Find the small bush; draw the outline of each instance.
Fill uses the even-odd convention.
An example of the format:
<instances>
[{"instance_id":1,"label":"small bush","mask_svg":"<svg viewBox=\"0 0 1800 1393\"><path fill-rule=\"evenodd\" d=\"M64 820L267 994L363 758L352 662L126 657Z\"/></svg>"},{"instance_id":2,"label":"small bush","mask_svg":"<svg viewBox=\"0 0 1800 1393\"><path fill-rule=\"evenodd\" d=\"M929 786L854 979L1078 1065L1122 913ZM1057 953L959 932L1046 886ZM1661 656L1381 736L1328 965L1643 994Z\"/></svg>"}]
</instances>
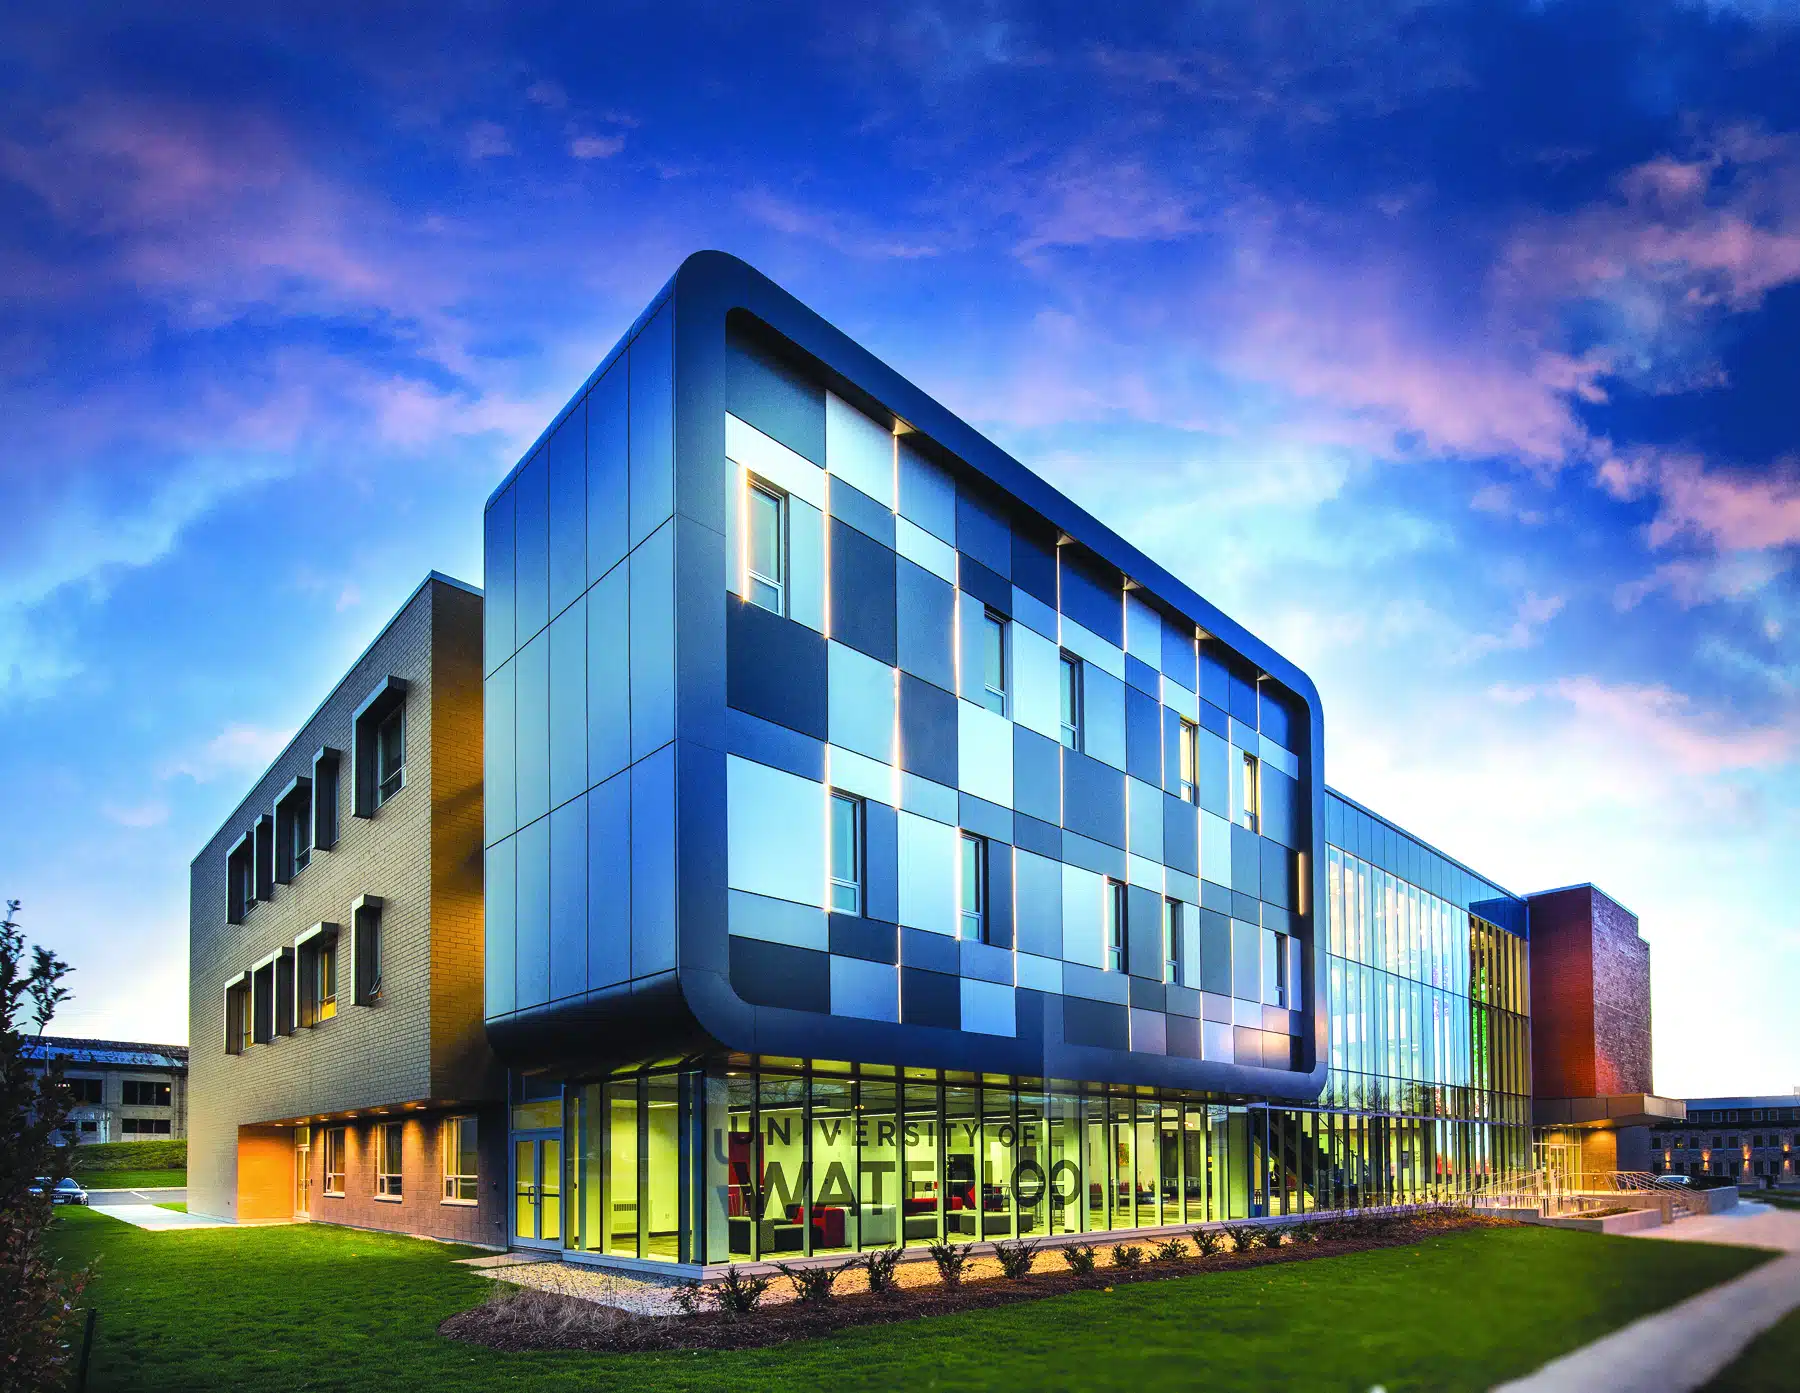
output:
<instances>
[{"instance_id":1,"label":"small bush","mask_svg":"<svg viewBox=\"0 0 1800 1393\"><path fill-rule=\"evenodd\" d=\"M945 1286L958 1287L971 1258L970 1245L941 1241L929 1245L928 1251Z\"/></svg>"},{"instance_id":2,"label":"small bush","mask_svg":"<svg viewBox=\"0 0 1800 1393\"><path fill-rule=\"evenodd\" d=\"M679 1283L673 1290L672 1299L676 1307L683 1315L692 1316L700 1311L705 1293L703 1285L698 1280L689 1280Z\"/></svg>"},{"instance_id":3,"label":"small bush","mask_svg":"<svg viewBox=\"0 0 1800 1393\"><path fill-rule=\"evenodd\" d=\"M845 1265L798 1267L783 1263L776 1263L777 1268L792 1284L796 1299L801 1303L824 1304L832 1298L835 1282L845 1269Z\"/></svg>"},{"instance_id":4,"label":"small bush","mask_svg":"<svg viewBox=\"0 0 1800 1393\"><path fill-rule=\"evenodd\" d=\"M1216 1255L1225 1249L1225 1238L1219 1229L1202 1229L1193 1230L1191 1237L1197 1251L1202 1257Z\"/></svg>"},{"instance_id":5,"label":"small bush","mask_svg":"<svg viewBox=\"0 0 1800 1393\"><path fill-rule=\"evenodd\" d=\"M1155 1245L1151 1254L1151 1260L1155 1262L1177 1262L1185 1259L1187 1255L1187 1246L1180 1237L1171 1237Z\"/></svg>"},{"instance_id":6,"label":"small bush","mask_svg":"<svg viewBox=\"0 0 1800 1393\"><path fill-rule=\"evenodd\" d=\"M1071 1244L1060 1249L1061 1255L1070 1271L1079 1276L1088 1276L1094 1273L1097 1263L1097 1250L1091 1245Z\"/></svg>"},{"instance_id":7,"label":"small bush","mask_svg":"<svg viewBox=\"0 0 1800 1393\"><path fill-rule=\"evenodd\" d=\"M1319 1232L1318 1225L1312 1222L1304 1222L1293 1227L1291 1231L1293 1241L1297 1244L1304 1245L1313 1245L1319 1240Z\"/></svg>"},{"instance_id":8,"label":"small bush","mask_svg":"<svg viewBox=\"0 0 1800 1393\"><path fill-rule=\"evenodd\" d=\"M1016 1280L1024 1278L1033 1268L1041 1244L1034 1240L1019 1240L1011 1243L999 1242L995 1243L995 1255L1006 1278Z\"/></svg>"},{"instance_id":9,"label":"small bush","mask_svg":"<svg viewBox=\"0 0 1800 1393\"><path fill-rule=\"evenodd\" d=\"M889 1295L897 1288L896 1270L904 1251L898 1248L868 1252L861 1257L859 1264L865 1273L868 1289L873 1295Z\"/></svg>"},{"instance_id":10,"label":"small bush","mask_svg":"<svg viewBox=\"0 0 1800 1393\"><path fill-rule=\"evenodd\" d=\"M1284 1238L1284 1230L1282 1226L1271 1225L1262 1229L1260 1235L1261 1246L1270 1249L1280 1248L1283 1244Z\"/></svg>"},{"instance_id":11,"label":"small bush","mask_svg":"<svg viewBox=\"0 0 1800 1393\"><path fill-rule=\"evenodd\" d=\"M1119 1269L1134 1270L1140 1267L1143 1261L1143 1249L1133 1245L1115 1245L1112 1250L1113 1265Z\"/></svg>"},{"instance_id":12,"label":"small bush","mask_svg":"<svg viewBox=\"0 0 1800 1393\"><path fill-rule=\"evenodd\" d=\"M1245 1252L1255 1247L1258 1241L1258 1229L1254 1226L1236 1226L1227 1231L1234 1252Z\"/></svg>"},{"instance_id":13,"label":"small bush","mask_svg":"<svg viewBox=\"0 0 1800 1393\"><path fill-rule=\"evenodd\" d=\"M759 1275L749 1275L734 1266L712 1289L711 1296L718 1309L728 1314L746 1314L756 1310L771 1283L771 1277Z\"/></svg>"}]
</instances>

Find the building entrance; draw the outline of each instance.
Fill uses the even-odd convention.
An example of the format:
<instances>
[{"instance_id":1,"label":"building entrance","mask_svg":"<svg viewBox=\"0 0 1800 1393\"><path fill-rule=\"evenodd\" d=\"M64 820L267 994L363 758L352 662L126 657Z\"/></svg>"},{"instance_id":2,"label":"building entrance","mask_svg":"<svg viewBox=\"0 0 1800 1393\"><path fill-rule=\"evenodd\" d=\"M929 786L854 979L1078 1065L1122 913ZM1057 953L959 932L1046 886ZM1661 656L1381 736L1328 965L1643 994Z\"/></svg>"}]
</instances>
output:
<instances>
[{"instance_id":1,"label":"building entrance","mask_svg":"<svg viewBox=\"0 0 1800 1393\"><path fill-rule=\"evenodd\" d=\"M522 1246L561 1248L562 1244L562 1138L556 1133L537 1135L515 1133L513 1141L513 1243Z\"/></svg>"}]
</instances>

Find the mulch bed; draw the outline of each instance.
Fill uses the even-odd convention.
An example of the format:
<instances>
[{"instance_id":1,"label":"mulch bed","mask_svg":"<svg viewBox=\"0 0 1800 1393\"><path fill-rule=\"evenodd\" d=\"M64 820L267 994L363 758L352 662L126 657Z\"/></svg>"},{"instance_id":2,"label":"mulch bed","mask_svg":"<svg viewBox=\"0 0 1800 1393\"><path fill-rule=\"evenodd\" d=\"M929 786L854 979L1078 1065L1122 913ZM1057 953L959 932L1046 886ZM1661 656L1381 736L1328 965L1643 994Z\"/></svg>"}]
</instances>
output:
<instances>
[{"instance_id":1,"label":"mulch bed","mask_svg":"<svg viewBox=\"0 0 1800 1393\"><path fill-rule=\"evenodd\" d=\"M1316 1242L1199 1257L1191 1255L1180 1260L1148 1261L1149 1243L1137 1240L1147 1259L1138 1269L1103 1266L1087 1277L1068 1271L1057 1251L1047 1248L1038 1255L1036 1269L1023 1279L989 1277L948 1287L940 1283L908 1286L888 1294L848 1293L823 1303L781 1302L741 1315L707 1309L695 1315L643 1316L573 1297L531 1289L508 1292L442 1322L439 1332L454 1339L508 1351L568 1349L608 1352L746 1349L817 1338L853 1326L892 1323L963 1311L989 1309L1063 1294L1408 1245L1428 1237L1480 1227L1511 1226L1513 1221L1475 1216L1423 1216L1350 1224ZM1104 1262L1110 1260L1111 1244L1104 1234L1092 1236Z\"/></svg>"}]
</instances>

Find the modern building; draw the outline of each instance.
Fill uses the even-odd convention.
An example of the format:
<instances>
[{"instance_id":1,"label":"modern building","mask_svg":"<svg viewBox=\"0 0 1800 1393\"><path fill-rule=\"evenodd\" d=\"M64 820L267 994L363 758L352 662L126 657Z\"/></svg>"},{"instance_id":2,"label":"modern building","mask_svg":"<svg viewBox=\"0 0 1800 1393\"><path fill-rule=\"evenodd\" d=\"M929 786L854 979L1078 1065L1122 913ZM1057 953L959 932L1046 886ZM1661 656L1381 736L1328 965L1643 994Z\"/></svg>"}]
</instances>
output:
<instances>
[{"instance_id":1,"label":"modern building","mask_svg":"<svg viewBox=\"0 0 1800 1393\"><path fill-rule=\"evenodd\" d=\"M1570 1019L1556 1041L1613 1029L1611 986L1543 984L1532 949L1541 912L1557 940L1615 941L1605 896L1519 897L1324 784L1326 721L1307 675L749 266L705 252L689 259L491 497L485 513L485 601L439 577L411 600L194 863L195 1208L247 1219L302 1215L559 1252L572 1261L686 1267L950 1239L1051 1236L1452 1197L1533 1165L1534 995ZM1556 1100L1649 1090L1645 1079L1557 1074ZM321 1014L329 959L335 1015Z\"/></svg>"},{"instance_id":2,"label":"modern building","mask_svg":"<svg viewBox=\"0 0 1800 1393\"><path fill-rule=\"evenodd\" d=\"M52 1059L60 1062L73 1101L68 1121L56 1138L65 1145L184 1138L187 1134L188 1084L188 1046L47 1036L33 1041L27 1066L40 1074Z\"/></svg>"},{"instance_id":3,"label":"modern building","mask_svg":"<svg viewBox=\"0 0 1800 1393\"><path fill-rule=\"evenodd\" d=\"M1800 1141L1800 1089L1788 1094L1733 1097L1694 1098L1685 1101L1685 1125L1659 1127L1651 1132L1652 1170L1698 1177L1709 1176L1729 1180L1742 1188L1759 1189L1800 1184L1800 1171L1796 1170L1795 1144Z\"/></svg>"},{"instance_id":4,"label":"modern building","mask_svg":"<svg viewBox=\"0 0 1800 1393\"><path fill-rule=\"evenodd\" d=\"M433 573L401 607L191 864L190 1027L193 1091L190 1120L189 1201L191 1211L249 1222L305 1217L488 1244L505 1243L503 1080L481 1029L481 597L472 588Z\"/></svg>"},{"instance_id":5,"label":"modern building","mask_svg":"<svg viewBox=\"0 0 1800 1393\"><path fill-rule=\"evenodd\" d=\"M733 258L692 256L491 498L486 515L486 1028L513 1081L514 1240L590 1258L701 1264L939 1239L1062 1234L1459 1193L1530 1159L1528 916L1524 902L1323 786L1325 723L1307 675L769 281Z\"/></svg>"}]
</instances>

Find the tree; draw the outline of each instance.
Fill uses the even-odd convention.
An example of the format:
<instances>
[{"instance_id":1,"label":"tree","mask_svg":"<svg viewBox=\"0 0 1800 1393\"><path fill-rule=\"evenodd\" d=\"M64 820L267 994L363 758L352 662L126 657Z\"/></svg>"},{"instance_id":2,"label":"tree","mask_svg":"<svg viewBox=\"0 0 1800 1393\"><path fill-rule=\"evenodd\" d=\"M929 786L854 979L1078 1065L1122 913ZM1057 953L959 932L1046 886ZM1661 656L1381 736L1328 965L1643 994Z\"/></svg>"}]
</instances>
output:
<instances>
[{"instance_id":1,"label":"tree","mask_svg":"<svg viewBox=\"0 0 1800 1393\"><path fill-rule=\"evenodd\" d=\"M59 1061L45 1060L41 1072L31 1067L44 1030L69 993L61 983L72 969L46 948L34 946L28 958L22 929L15 919L21 902L10 900L0 930L0 1393L53 1388L65 1382L71 1369L74 1304L89 1277L87 1271L61 1274L47 1255L44 1241L53 1213L50 1191L31 1193L37 1177L59 1175L58 1148L52 1139L68 1119L71 1101Z\"/></svg>"}]
</instances>

